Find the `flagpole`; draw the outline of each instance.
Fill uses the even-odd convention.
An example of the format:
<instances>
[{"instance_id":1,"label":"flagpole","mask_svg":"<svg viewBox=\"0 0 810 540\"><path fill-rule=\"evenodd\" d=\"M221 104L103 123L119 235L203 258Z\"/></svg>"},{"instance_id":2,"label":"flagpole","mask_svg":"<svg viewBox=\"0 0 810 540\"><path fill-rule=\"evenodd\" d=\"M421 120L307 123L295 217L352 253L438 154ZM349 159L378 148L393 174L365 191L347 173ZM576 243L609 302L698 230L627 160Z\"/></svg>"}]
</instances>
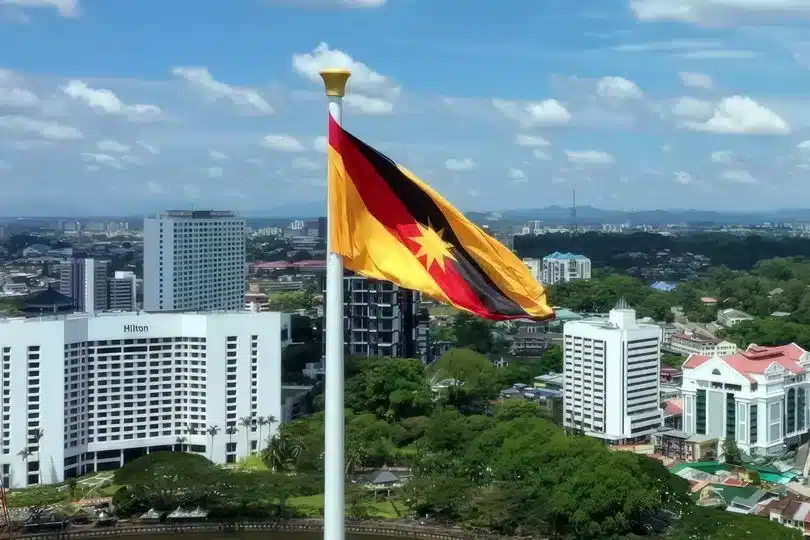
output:
<instances>
[{"instance_id":1,"label":"flagpole","mask_svg":"<svg viewBox=\"0 0 810 540\"><path fill-rule=\"evenodd\" d=\"M327 225L328 229L327 250L325 329L326 333L325 362L325 460L324 529L324 540L345 540L345 508L344 485L345 477L344 442L345 432L344 409L344 372L343 273L344 269L342 256L332 252L331 239L334 218L327 207ZM329 114L339 125L342 121L342 103L350 72L342 69L325 69L320 74L324 82ZM327 178L327 192L329 201L329 190L333 188Z\"/></svg>"}]
</instances>

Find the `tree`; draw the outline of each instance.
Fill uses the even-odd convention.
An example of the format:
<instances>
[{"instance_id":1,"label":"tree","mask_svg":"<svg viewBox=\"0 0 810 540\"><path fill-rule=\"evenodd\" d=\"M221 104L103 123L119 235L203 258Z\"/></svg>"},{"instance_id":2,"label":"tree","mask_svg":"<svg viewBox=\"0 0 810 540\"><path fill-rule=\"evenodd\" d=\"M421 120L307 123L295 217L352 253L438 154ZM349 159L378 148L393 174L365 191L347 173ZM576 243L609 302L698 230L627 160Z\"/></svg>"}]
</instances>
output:
<instances>
[{"instance_id":1,"label":"tree","mask_svg":"<svg viewBox=\"0 0 810 540\"><path fill-rule=\"evenodd\" d=\"M469 412L483 412L487 400L497 396L498 386L496 370L492 364L485 356L469 349L451 349L430 367L437 380L448 380L452 381L446 396L448 403Z\"/></svg>"},{"instance_id":2,"label":"tree","mask_svg":"<svg viewBox=\"0 0 810 540\"><path fill-rule=\"evenodd\" d=\"M184 436L177 436L176 441L178 448L180 452L184 452L187 448L186 444L188 439Z\"/></svg>"},{"instance_id":3,"label":"tree","mask_svg":"<svg viewBox=\"0 0 810 540\"><path fill-rule=\"evenodd\" d=\"M245 455L248 456L252 454L252 450L250 446L250 434L252 429L255 424L255 418L250 416L240 417L239 423L245 431L246 443L245 451Z\"/></svg>"},{"instance_id":4,"label":"tree","mask_svg":"<svg viewBox=\"0 0 810 540\"><path fill-rule=\"evenodd\" d=\"M215 490L213 480L216 476L218 470L206 457L191 453L155 452L140 457L126 464L115 472L115 484L127 486L130 492L142 496L155 509L163 509L175 507L184 495L192 491L195 497L205 497Z\"/></svg>"},{"instance_id":5,"label":"tree","mask_svg":"<svg viewBox=\"0 0 810 540\"><path fill-rule=\"evenodd\" d=\"M729 436L724 441L723 447L725 458L725 462L732 465L742 465L743 461L742 457L742 453L737 444L733 436Z\"/></svg>"},{"instance_id":6,"label":"tree","mask_svg":"<svg viewBox=\"0 0 810 540\"><path fill-rule=\"evenodd\" d=\"M489 321L472 316L464 311L454 317L452 328L456 341L456 347L466 348L470 348L480 353L485 354L492 352L495 346L494 340L491 331Z\"/></svg>"},{"instance_id":7,"label":"tree","mask_svg":"<svg viewBox=\"0 0 810 540\"><path fill-rule=\"evenodd\" d=\"M424 377L424 370L420 360L396 358L350 358L346 367L346 407L359 413L368 412L388 421L395 421L402 418L422 415L430 411L433 405L431 391Z\"/></svg>"},{"instance_id":8,"label":"tree","mask_svg":"<svg viewBox=\"0 0 810 540\"><path fill-rule=\"evenodd\" d=\"M237 434L238 432L238 428L234 425L230 425L226 427L225 432L228 435L229 441L230 444L232 441L233 435Z\"/></svg>"},{"instance_id":9,"label":"tree","mask_svg":"<svg viewBox=\"0 0 810 540\"><path fill-rule=\"evenodd\" d=\"M66 493L52 486L37 486L21 490L16 490L11 492L8 496L8 505L12 508L27 508L29 519L34 523L39 523L47 511L53 506L66 500Z\"/></svg>"},{"instance_id":10,"label":"tree","mask_svg":"<svg viewBox=\"0 0 810 540\"><path fill-rule=\"evenodd\" d=\"M210 438L211 442L209 453L209 458L212 462L213 460L214 439L220 431L220 427L216 425L210 425L206 431Z\"/></svg>"},{"instance_id":11,"label":"tree","mask_svg":"<svg viewBox=\"0 0 810 540\"><path fill-rule=\"evenodd\" d=\"M282 425L279 430L270 437L267 447L264 450L262 455L265 462L272 472L287 472L295 469L298 460L304 449L304 443L301 437L300 437L284 425Z\"/></svg>"},{"instance_id":12,"label":"tree","mask_svg":"<svg viewBox=\"0 0 810 540\"><path fill-rule=\"evenodd\" d=\"M266 416L268 417L260 416L256 419L256 424L258 427L258 436L259 444L260 448L262 443L263 445L262 430L263 426L271 426L272 424L277 422L276 418L272 415Z\"/></svg>"}]
</instances>

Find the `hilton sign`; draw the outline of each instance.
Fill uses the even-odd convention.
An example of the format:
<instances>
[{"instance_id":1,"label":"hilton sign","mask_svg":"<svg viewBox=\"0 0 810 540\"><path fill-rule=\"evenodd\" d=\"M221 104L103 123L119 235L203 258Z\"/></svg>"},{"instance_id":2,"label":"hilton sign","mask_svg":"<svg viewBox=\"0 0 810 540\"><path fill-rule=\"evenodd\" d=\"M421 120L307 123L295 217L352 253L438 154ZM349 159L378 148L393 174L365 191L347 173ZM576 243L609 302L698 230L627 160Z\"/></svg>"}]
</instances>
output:
<instances>
[{"instance_id":1,"label":"hilton sign","mask_svg":"<svg viewBox=\"0 0 810 540\"><path fill-rule=\"evenodd\" d=\"M126 333L141 333L149 331L149 325L140 325L128 324L123 326L123 331Z\"/></svg>"}]
</instances>

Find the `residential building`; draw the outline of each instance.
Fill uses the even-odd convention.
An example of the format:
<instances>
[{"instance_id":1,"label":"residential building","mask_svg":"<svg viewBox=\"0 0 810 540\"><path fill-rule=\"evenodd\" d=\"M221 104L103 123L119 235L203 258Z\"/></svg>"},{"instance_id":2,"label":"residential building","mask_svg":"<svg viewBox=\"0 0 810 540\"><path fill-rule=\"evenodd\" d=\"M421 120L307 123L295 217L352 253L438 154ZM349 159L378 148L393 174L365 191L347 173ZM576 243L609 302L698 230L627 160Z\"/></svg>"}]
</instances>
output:
<instances>
[{"instance_id":1,"label":"residential building","mask_svg":"<svg viewBox=\"0 0 810 540\"><path fill-rule=\"evenodd\" d=\"M716 320L719 325L725 328L730 328L742 322L752 320L754 319L748 314L736 309L729 308L729 309L720 310L717 314Z\"/></svg>"},{"instance_id":2,"label":"residential building","mask_svg":"<svg viewBox=\"0 0 810 540\"><path fill-rule=\"evenodd\" d=\"M543 258L542 263L542 270L541 283L545 285L550 285L582 279L587 280L591 278L591 260L583 255L570 253L555 252Z\"/></svg>"},{"instance_id":3,"label":"residential building","mask_svg":"<svg viewBox=\"0 0 810 540\"><path fill-rule=\"evenodd\" d=\"M427 323L420 314L419 308L421 295L417 292L401 288L390 282L379 281L355 275L345 275L344 283L345 354L356 356L373 356L419 358L428 364L427 350L418 347L417 343L426 339L420 335L419 326Z\"/></svg>"},{"instance_id":4,"label":"residential building","mask_svg":"<svg viewBox=\"0 0 810 540\"><path fill-rule=\"evenodd\" d=\"M546 327L539 325L521 325L514 337L510 349L510 353L517 356L525 356L542 354L548 347L548 338L546 334Z\"/></svg>"},{"instance_id":5,"label":"residential building","mask_svg":"<svg viewBox=\"0 0 810 540\"><path fill-rule=\"evenodd\" d=\"M137 301L137 278L134 272L128 271L116 271L113 276L108 282L108 309L115 311L134 311L138 308Z\"/></svg>"},{"instance_id":6,"label":"residential building","mask_svg":"<svg viewBox=\"0 0 810 540\"><path fill-rule=\"evenodd\" d=\"M659 389L661 332L657 325L639 324L635 311L622 299L610 312L608 318L590 319L569 322L564 325L564 410L563 421L566 428L614 443L630 442L645 439L659 427L661 420Z\"/></svg>"},{"instance_id":7,"label":"residential building","mask_svg":"<svg viewBox=\"0 0 810 540\"><path fill-rule=\"evenodd\" d=\"M246 236L245 221L229 211L170 211L156 215L148 216L144 219L144 310L153 312L197 310L242 310L245 304L246 276Z\"/></svg>"},{"instance_id":8,"label":"residential building","mask_svg":"<svg viewBox=\"0 0 810 540\"><path fill-rule=\"evenodd\" d=\"M671 335L667 349L672 352L679 354L686 355L697 354L710 356L717 355L721 356L735 354L739 348L734 343L694 333L677 333Z\"/></svg>"},{"instance_id":9,"label":"residential building","mask_svg":"<svg viewBox=\"0 0 810 540\"><path fill-rule=\"evenodd\" d=\"M4 398L0 442L0 475L5 486L13 488L57 482L94 471L114 469L147 452L181 448L210 457L215 463L229 463L258 449L261 440L255 427L241 428L241 419L259 415L281 418L281 349L290 342L290 316L277 313L168 313L156 314L112 312L99 314L74 314L0 320L0 384ZM224 431L231 426L243 431L229 441ZM222 429L213 439L205 430L214 425ZM19 452L28 449L28 456L23 460ZM270 427L260 436L269 435Z\"/></svg>"},{"instance_id":10,"label":"residential building","mask_svg":"<svg viewBox=\"0 0 810 540\"><path fill-rule=\"evenodd\" d=\"M744 351L729 355L691 355L683 366L684 432L720 438L733 437L743 452L762 456L778 454L795 447L806 439L808 428L808 395L810 384L805 375L810 362L810 355L795 343L783 346L767 347L751 345Z\"/></svg>"},{"instance_id":11,"label":"residential building","mask_svg":"<svg viewBox=\"0 0 810 540\"><path fill-rule=\"evenodd\" d=\"M524 258L523 262L529 270L531 274L535 279L538 283L542 283L543 273L543 260L541 259Z\"/></svg>"},{"instance_id":12,"label":"residential building","mask_svg":"<svg viewBox=\"0 0 810 540\"><path fill-rule=\"evenodd\" d=\"M108 261L104 261L90 258L82 258L59 264L60 284L60 292L73 300L76 310L88 313L107 310L108 306Z\"/></svg>"}]
</instances>

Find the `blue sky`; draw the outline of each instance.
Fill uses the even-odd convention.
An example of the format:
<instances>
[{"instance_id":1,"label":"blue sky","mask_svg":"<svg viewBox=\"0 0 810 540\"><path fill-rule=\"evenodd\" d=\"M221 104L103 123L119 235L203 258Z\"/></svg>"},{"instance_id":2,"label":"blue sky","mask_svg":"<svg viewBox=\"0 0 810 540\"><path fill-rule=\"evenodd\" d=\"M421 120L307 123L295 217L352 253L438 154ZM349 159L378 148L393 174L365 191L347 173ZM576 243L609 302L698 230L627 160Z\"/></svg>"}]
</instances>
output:
<instances>
[{"instance_id":1,"label":"blue sky","mask_svg":"<svg viewBox=\"0 0 810 540\"><path fill-rule=\"evenodd\" d=\"M806 182L810 169L810 0L507 0L112 0L0 0L0 215L43 214L137 214L171 207L226 208L246 213L316 204L324 199L325 103L316 73L323 67L348 67L354 72L345 106L345 126L416 173L465 210L519 208L569 203L574 189L579 203L620 209L687 208L739 210L808 206Z\"/></svg>"}]
</instances>

